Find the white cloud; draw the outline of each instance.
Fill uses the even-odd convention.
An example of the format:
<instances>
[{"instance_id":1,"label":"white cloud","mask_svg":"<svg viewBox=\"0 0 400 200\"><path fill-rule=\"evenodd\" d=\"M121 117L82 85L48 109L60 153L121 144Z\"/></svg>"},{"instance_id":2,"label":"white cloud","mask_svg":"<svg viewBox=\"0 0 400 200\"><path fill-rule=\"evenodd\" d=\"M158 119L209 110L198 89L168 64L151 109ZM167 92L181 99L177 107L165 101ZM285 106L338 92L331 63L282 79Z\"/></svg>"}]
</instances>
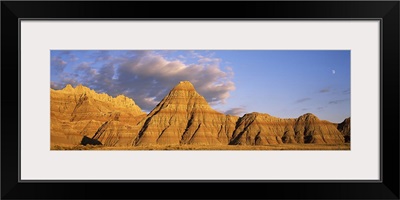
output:
<instances>
[{"instance_id":1,"label":"white cloud","mask_svg":"<svg viewBox=\"0 0 400 200\"><path fill-rule=\"evenodd\" d=\"M235 86L232 80L233 76L233 72L231 68L222 69L219 65L220 59L216 58L208 58L210 62L193 64L188 65L178 60L171 61L159 54L149 51L131 51L122 56L110 56L106 53L100 53L93 63L82 63L75 68L79 75L78 79L81 84L89 86L99 92L105 92L113 96L124 94L134 99L137 104L144 110L149 111L154 108L157 103L180 81L185 80L191 81L199 93L204 96L210 104L219 104L224 103L229 96L230 91L234 90ZM94 64L102 60L103 66L95 70ZM194 53L198 59L201 55ZM208 59L203 56L202 60Z\"/></svg>"},{"instance_id":2,"label":"white cloud","mask_svg":"<svg viewBox=\"0 0 400 200\"><path fill-rule=\"evenodd\" d=\"M246 113L246 109L243 107L238 107L236 108L232 108L226 111L225 110L225 114L229 115L240 116L244 115Z\"/></svg>"},{"instance_id":3,"label":"white cloud","mask_svg":"<svg viewBox=\"0 0 400 200\"><path fill-rule=\"evenodd\" d=\"M67 84L71 84L72 86L76 86L81 82L79 81L78 80L78 75L76 74L70 74L63 72L65 73L61 73L60 76L61 77L60 81L51 81L50 83L50 87L54 89L60 89L64 88Z\"/></svg>"},{"instance_id":4,"label":"white cloud","mask_svg":"<svg viewBox=\"0 0 400 200\"><path fill-rule=\"evenodd\" d=\"M199 93L203 95L210 104L223 103L229 96L229 92L235 89L234 83L231 80L233 73L222 71L218 65L204 65L198 64L186 65L179 61L168 61L159 55L149 54L144 54L144 55L136 57L120 64L117 70L118 74L118 85L122 88L132 88L127 92L133 96L143 96L143 99L137 99L139 105L142 104L144 109L150 109L154 107L156 103L161 100L174 85L183 80L188 80L192 82ZM150 97L154 97L154 100L152 104L144 99Z\"/></svg>"},{"instance_id":5,"label":"white cloud","mask_svg":"<svg viewBox=\"0 0 400 200\"><path fill-rule=\"evenodd\" d=\"M296 103L301 103L311 100L311 98L305 97L307 98L303 98L296 100Z\"/></svg>"},{"instance_id":6,"label":"white cloud","mask_svg":"<svg viewBox=\"0 0 400 200\"><path fill-rule=\"evenodd\" d=\"M81 71L83 73L87 75L94 75L96 74L96 70L91 67L91 63L87 62L83 62L79 64L76 68L77 71Z\"/></svg>"},{"instance_id":7,"label":"white cloud","mask_svg":"<svg viewBox=\"0 0 400 200\"><path fill-rule=\"evenodd\" d=\"M63 60L60 56L53 56L51 59L51 71L54 73L59 73L63 72L65 67L66 67L67 63L67 62Z\"/></svg>"}]
</instances>

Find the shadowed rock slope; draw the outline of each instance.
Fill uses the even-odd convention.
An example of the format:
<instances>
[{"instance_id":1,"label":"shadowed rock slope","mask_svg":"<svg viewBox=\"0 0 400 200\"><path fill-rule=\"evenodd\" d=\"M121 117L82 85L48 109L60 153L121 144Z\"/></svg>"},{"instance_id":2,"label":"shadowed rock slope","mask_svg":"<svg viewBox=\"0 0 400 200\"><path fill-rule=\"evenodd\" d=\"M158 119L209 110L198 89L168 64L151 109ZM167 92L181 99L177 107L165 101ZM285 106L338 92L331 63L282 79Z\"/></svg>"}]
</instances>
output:
<instances>
[{"instance_id":1,"label":"shadowed rock slope","mask_svg":"<svg viewBox=\"0 0 400 200\"><path fill-rule=\"evenodd\" d=\"M82 86L73 87L69 85L61 90L51 90L51 145L101 144L107 146L171 145L269 145L287 143L294 143L339 144L344 143L346 136L350 142L350 118L338 125L330 122L318 119L315 115L308 113L297 118L285 119L274 117L267 114L253 112L240 117L223 114L212 109L203 96L198 93L190 82L181 80L169 93L149 114L143 113L133 100L122 95L114 98L106 94L98 94L94 91Z\"/></svg>"},{"instance_id":2,"label":"shadowed rock slope","mask_svg":"<svg viewBox=\"0 0 400 200\"><path fill-rule=\"evenodd\" d=\"M127 145L132 143L138 128L136 124L147 115L136 105L133 100L127 97L120 95L114 98L106 94L99 94L89 88L79 85L75 88L68 84L63 90L55 90L51 89L50 94L51 102L50 106L51 114L51 145L77 145L81 143L89 143L86 141L93 141L93 144L101 144L109 146ZM89 138L94 140L87 140Z\"/></svg>"},{"instance_id":3,"label":"shadowed rock slope","mask_svg":"<svg viewBox=\"0 0 400 200\"><path fill-rule=\"evenodd\" d=\"M348 143L350 142L350 118L351 117L347 118L342 122L337 125L338 130L341 132L345 139L345 142Z\"/></svg>"}]
</instances>

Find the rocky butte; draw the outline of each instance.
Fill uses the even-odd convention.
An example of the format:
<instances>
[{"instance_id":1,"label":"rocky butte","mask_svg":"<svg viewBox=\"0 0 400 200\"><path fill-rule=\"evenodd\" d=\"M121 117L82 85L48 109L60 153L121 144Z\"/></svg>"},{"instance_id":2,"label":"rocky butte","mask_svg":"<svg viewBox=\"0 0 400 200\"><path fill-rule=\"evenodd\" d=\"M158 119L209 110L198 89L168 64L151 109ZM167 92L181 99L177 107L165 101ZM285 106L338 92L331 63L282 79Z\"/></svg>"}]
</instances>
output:
<instances>
[{"instance_id":1,"label":"rocky butte","mask_svg":"<svg viewBox=\"0 0 400 200\"><path fill-rule=\"evenodd\" d=\"M51 103L50 107L51 113L51 145L76 145L84 143L102 144L108 146L126 146L131 144L133 136L137 131L138 127L135 126L138 122L146 116L146 115L135 103L132 99L121 95L114 98L106 94L99 94L89 88L79 85L75 88L68 84L63 90L55 90L51 89L50 93Z\"/></svg>"},{"instance_id":2,"label":"rocky butte","mask_svg":"<svg viewBox=\"0 0 400 200\"><path fill-rule=\"evenodd\" d=\"M148 114L146 118L139 123L141 129L134 142L133 145L146 145L153 144L168 145L185 144L208 145L227 145L231 139L238 117L225 115L214 110L210 107L204 97L199 94L191 83L187 81L182 81L176 85L162 101Z\"/></svg>"},{"instance_id":3,"label":"rocky butte","mask_svg":"<svg viewBox=\"0 0 400 200\"><path fill-rule=\"evenodd\" d=\"M51 90L51 145L70 146L84 144L127 147L132 146L167 145L261 145L284 144L302 144L306 143L325 144L342 144L350 141L350 118L345 119L342 123L336 124L323 120L318 119L315 115L308 113L296 118L285 119L274 117L264 113L248 113L241 117L226 115L211 108L205 98L198 93L190 81L181 81L173 88L149 114L144 113L132 99L121 95L114 98L106 94L99 94L89 88L79 85L74 89L70 84L61 90Z\"/></svg>"}]
</instances>

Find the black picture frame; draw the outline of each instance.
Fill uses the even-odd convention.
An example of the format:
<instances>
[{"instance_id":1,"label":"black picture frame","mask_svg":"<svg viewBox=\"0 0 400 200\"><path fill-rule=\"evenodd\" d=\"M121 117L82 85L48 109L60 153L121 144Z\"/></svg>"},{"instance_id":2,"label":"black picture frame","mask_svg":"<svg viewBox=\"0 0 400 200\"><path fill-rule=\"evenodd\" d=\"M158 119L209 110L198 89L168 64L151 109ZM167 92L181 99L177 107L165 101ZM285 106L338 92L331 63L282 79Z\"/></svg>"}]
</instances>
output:
<instances>
[{"instance_id":1,"label":"black picture frame","mask_svg":"<svg viewBox=\"0 0 400 200\"><path fill-rule=\"evenodd\" d=\"M158 2L120 1L113 2L103 1L88 1L84 2L76 1L1 1L1 93L3 97L1 101L1 199L151 199L305 199L399 199L399 15L400 3L396 1L285 1L280 2L272 1L256 1L252 2L228 1L213 2L209 1L197 2L186 2L180 1L170 2L162 1ZM336 182L314 181L167 181L115 182L75 181L49 182L19 182L19 141L18 134L20 130L20 92L19 67L19 23L22 18L27 19L166 19L196 20L229 19L245 20L258 19L333 19L337 20L360 19L381 19L381 153L381 181L340 181ZM149 194L146 188L150 188L155 191Z\"/></svg>"}]
</instances>

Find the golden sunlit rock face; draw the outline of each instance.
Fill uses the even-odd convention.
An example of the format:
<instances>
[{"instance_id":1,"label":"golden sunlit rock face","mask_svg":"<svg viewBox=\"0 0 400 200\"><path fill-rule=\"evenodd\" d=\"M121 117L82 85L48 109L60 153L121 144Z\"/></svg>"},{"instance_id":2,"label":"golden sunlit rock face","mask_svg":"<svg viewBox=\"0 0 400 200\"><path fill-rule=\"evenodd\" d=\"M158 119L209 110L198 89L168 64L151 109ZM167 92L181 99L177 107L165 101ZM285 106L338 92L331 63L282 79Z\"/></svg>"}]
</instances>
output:
<instances>
[{"instance_id":1,"label":"golden sunlit rock face","mask_svg":"<svg viewBox=\"0 0 400 200\"><path fill-rule=\"evenodd\" d=\"M256 112L245 115L239 119L237 127L233 134L231 144L248 145L264 145L288 143L296 144L297 143L336 144L344 143L344 138L334 124L327 121L322 121L312 114L308 113L295 119L283 119L274 117L267 114L255 113Z\"/></svg>"},{"instance_id":2,"label":"golden sunlit rock face","mask_svg":"<svg viewBox=\"0 0 400 200\"><path fill-rule=\"evenodd\" d=\"M74 88L68 84L63 90L55 90L51 89L50 93L51 99L51 145L80 145L84 136L92 138L100 142L104 145L111 146L130 145L138 128L136 124L147 115L134 103L133 99L121 95L114 98L106 94L98 94L94 91L81 85Z\"/></svg>"},{"instance_id":3,"label":"golden sunlit rock face","mask_svg":"<svg viewBox=\"0 0 400 200\"><path fill-rule=\"evenodd\" d=\"M74 88L70 85L61 90L51 90L51 146L60 145L84 145L88 144L110 146L126 146L175 145L261 145L314 143L319 144L340 144L345 143L345 137L350 137L350 119L338 125L319 119L310 112L297 118L287 119L276 118L267 114L253 112L240 117L223 114L212 109L203 96L200 95L189 81L180 81L168 94L147 116L135 103L132 99L121 95L114 98L106 94L99 94L88 88L80 85Z\"/></svg>"},{"instance_id":4,"label":"golden sunlit rock face","mask_svg":"<svg viewBox=\"0 0 400 200\"><path fill-rule=\"evenodd\" d=\"M228 144L228 143L235 128L235 124L238 118L233 116L227 116L212 109L208 104L204 97L197 93L193 85L187 81L182 81L172 89L169 93L149 114L140 124L142 127L135 141L134 145L169 144L173 145L178 144L213 145Z\"/></svg>"}]
</instances>

